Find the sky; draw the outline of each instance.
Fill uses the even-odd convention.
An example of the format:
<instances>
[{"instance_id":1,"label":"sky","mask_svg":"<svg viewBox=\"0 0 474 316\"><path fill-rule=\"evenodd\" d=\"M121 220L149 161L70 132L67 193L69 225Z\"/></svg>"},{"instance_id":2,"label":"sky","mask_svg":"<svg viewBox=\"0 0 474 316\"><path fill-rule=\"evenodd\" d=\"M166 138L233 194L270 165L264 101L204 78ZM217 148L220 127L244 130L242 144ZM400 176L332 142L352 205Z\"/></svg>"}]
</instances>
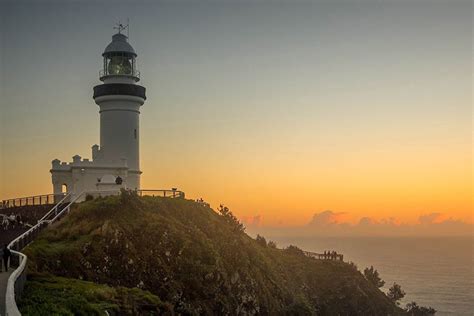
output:
<instances>
[{"instance_id":1,"label":"sky","mask_svg":"<svg viewBox=\"0 0 474 316\"><path fill-rule=\"evenodd\" d=\"M0 1L1 23L0 199L50 193L52 189L50 173L51 160L71 161L74 154L91 159L90 147L99 142L99 113L92 97L92 87L100 83L98 76L102 61L101 53L111 39L115 22L130 20L130 42L137 52L142 85L147 88L147 100L141 111L141 152L142 188L157 189L176 187L186 192L188 198L202 198L215 207L222 203L250 225L257 219L258 225L273 227L296 227L313 224L314 216L328 212L352 225L359 225L361 220L411 225L423 224L423 216L473 223L472 186L472 1L400 0L354 1L155 1L20 1Z\"/></svg>"}]
</instances>

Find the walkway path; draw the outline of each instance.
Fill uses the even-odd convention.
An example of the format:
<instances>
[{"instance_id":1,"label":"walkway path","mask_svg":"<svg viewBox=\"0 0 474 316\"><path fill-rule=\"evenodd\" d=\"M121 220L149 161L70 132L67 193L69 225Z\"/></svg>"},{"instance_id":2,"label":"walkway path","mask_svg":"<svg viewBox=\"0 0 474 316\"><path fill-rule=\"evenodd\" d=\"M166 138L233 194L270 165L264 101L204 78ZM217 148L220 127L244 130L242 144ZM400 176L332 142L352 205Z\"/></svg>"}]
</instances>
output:
<instances>
[{"instance_id":1,"label":"walkway path","mask_svg":"<svg viewBox=\"0 0 474 316\"><path fill-rule=\"evenodd\" d=\"M8 272L6 272L2 269L3 273L0 273L0 316L4 316L5 314L5 297L6 293L7 283L9 277L13 271L11 267Z\"/></svg>"}]
</instances>

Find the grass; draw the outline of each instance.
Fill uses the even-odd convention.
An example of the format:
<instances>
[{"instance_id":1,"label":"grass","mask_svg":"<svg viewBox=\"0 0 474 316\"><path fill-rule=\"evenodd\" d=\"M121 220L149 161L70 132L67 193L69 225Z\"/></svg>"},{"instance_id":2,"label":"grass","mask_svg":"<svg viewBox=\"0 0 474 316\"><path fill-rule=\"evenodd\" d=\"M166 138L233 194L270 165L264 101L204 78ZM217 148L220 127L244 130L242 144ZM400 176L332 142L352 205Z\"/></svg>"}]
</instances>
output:
<instances>
[{"instance_id":1,"label":"grass","mask_svg":"<svg viewBox=\"0 0 474 316\"><path fill-rule=\"evenodd\" d=\"M148 292L136 288L112 287L85 281L48 275L30 274L22 298L19 302L19 307L23 316L30 315L34 316L47 315L105 315L106 310L109 315L158 315L170 310L169 306L162 303L158 297Z\"/></svg>"}]
</instances>

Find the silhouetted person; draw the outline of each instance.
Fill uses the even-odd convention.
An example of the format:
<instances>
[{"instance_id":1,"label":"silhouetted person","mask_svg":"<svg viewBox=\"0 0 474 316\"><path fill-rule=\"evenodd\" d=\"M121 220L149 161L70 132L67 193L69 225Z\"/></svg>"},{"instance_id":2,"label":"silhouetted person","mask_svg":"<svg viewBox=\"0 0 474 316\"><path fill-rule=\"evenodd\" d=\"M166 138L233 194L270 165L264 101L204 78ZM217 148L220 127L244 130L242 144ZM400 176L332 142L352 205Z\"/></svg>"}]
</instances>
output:
<instances>
[{"instance_id":1,"label":"silhouetted person","mask_svg":"<svg viewBox=\"0 0 474 316\"><path fill-rule=\"evenodd\" d=\"M6 273L8 270L8 261L11 255L11 251L8 249L7 244L5 244L3 250L3 261Z\"/></svg>"}]
</instances>

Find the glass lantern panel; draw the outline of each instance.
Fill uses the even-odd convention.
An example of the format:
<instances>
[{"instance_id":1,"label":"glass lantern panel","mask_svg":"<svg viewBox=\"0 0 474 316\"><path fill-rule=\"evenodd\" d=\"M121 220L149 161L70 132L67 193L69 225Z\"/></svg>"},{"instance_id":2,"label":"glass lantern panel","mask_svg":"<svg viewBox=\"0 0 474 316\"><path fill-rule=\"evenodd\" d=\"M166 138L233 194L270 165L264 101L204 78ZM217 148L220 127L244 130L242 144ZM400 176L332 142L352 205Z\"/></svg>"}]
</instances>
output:
<instances>
[{"instance_id":1,"label":"glass lantern panel","mask_svg":"<svg viewBox=\"0 0 474 316\"><path fill-rule=\"evenodd\" d=\"M107 66L107 74L110 75L131 75L132 73L132 58L126 56L120 55L116 55L114 56L108 57Z\"/></svg>"}]
</instances>

